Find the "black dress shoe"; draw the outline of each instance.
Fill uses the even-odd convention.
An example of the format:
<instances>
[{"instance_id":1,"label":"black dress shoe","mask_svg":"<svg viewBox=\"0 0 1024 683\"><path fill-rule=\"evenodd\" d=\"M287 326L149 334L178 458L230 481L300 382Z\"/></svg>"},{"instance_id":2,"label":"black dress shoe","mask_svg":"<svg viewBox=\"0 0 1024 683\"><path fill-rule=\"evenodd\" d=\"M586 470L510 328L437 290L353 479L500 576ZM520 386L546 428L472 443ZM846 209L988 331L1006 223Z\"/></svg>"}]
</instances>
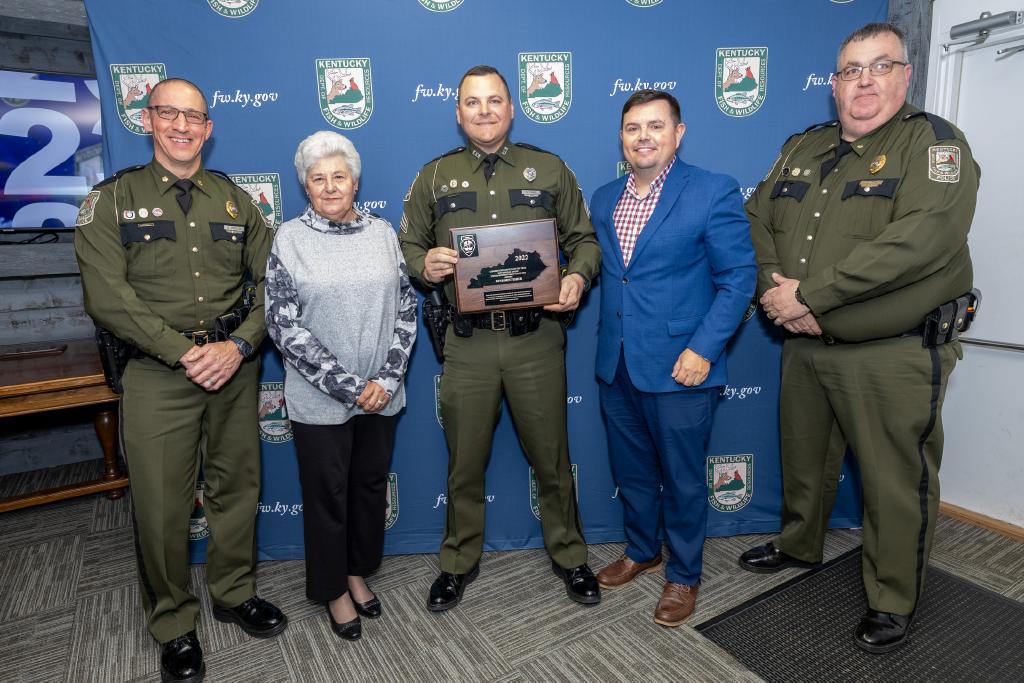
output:
<instances>
[{"instance_id":1,"label":"black dress shoe","mask_svg":"<svg viewBox=\"0 0 1024 683\"><path fill-rule=\"evenodd\" d=\"M201 647L194 630L161 645L161 681L169 682L200 683L205 673L205 667Z\"/></svg>"},{"instance_id":2,"label":"black dress shoe","mask_svg":"<svg viewBox=\"0 0 1024 683\"><path fill-rule=\"evenodd\" d=\"M479 575L479 563L468 572L464 574L456 574L442 571L432 585L430 590L427 607L429 611L439 612L449 609L457 605L460 601L466 586L474 580Z\"/></svg>"},{"instance_id":3,"label":"black dress shoe","mask_svg":"<svg viewBox=\"0 0 1024 683\"><path fill-rule=\"evenodd\" d=\"M866 651L875 654L886 653L901 647L905 642L913 615L908 616L868 609L866 614L862 618L855 632L854 641L857 646Z\"/></svg>"},{"instance_id":4,"label":"black dress shoe","mask_svg":"<svg viewBox=\"0 0 1024 683\"><path fill-rule=\"evenodd\" d=\"M330 624L333 631L336 635L346 640L353 641L357 640L361 638L361 621L358 615L353 620L343 623L339 623L335 621L330 609L330 603L325 603Z\"/></svg>"},{"instance_id":5,"label":"black dress shoe","mask_svg":"<svg viewBox=\"0 0 1024 683\"><path fill-rule=\"evenodd\" d=\"M568 597L574 601L583 604L597 604L601 601L600 589L597 579L589 567L585 564L570 569L562 568L552 560L552 567L555 574L565 581Z\"/></svg>"},{"instance_id":6,"label":"black dress shoe","mask_svg":"<svg viewBox=\"0 0 1024 683\"><path fill-rule=\"evenodd\" d=\"M382 605L376 594L371 600L362 603L358 602L353 599L353 603L356 611L360 616L372 619L380 618L382 611Z\"/></svg>"},{"instance_id":7,"label":"black dress shoe","mask_svg":"<svg viewBox=\"0 0 1024 683\"><path fill-rule=\"evenodd\" d=\"M269 638L282 632L287 627L287 619L281 611L271 603L256 596L254 596L237 606L230 608L214 605L213 610L213 615L218 621L231 623L235 623L244 631L251 636L259 638Z\"/></svg>"},{"instance_id":8,"label":"black dress shoe","mask_svg":"<svg viewBox=\"0 0 1024 683\"><path fill-rule=\"evenodd\" d=\"M783 569L794 567L807 568L817 566L821 563L811 563L800 560L785 553L775 547L773 541L764 545L753 548L743 553L738 560L739 566L745 570L757 573L774 573Z\"/></svg>"}]
</instances>

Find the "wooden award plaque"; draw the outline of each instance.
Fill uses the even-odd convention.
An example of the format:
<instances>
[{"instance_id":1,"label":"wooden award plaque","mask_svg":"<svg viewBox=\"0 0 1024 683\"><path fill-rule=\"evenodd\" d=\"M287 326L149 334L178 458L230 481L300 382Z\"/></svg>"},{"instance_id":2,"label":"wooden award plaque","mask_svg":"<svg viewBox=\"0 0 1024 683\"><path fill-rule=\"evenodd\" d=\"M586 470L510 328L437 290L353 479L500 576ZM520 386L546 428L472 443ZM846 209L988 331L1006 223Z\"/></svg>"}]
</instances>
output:
<instances>
[{"instance_id":1,"label":"wooden award plaque","mask_svg":"<svg viewBox=\"0 0 1024 683\"><path fill-rule=\"evenodd\" d=\"M560 265L556 225L554 218L524 222L450 229L451 248L459 253L455 271L456 304L459 312L463 314L542 306L558 302L560 293Z\"/></svg>"}]
</instances>

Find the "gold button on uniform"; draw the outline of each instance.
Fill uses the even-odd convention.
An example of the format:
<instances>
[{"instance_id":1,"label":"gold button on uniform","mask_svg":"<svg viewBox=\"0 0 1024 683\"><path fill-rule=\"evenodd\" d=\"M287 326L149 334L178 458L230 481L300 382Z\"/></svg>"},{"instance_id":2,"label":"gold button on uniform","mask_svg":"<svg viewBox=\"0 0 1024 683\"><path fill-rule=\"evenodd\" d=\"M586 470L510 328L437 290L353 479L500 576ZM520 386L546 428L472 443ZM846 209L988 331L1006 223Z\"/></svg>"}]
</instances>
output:
<instances>
[{"instance_id":1,"label":"gold button on uniform","mask_svg":"<svg viewBox=\"0 0 1024 683\"><path fill-rule=\"evenodd\" d=\"M820 212L816 212L813 214L815 218L819 218L821 215L821 213Z\"/></svg>"},{"instance_id":2,"label":"gold button on uniform","mask_svg":"<svg viewBox=\"0 0 1024 683\"><path fill-rule=\"evenodd\" d=\"M192 248L192 252L195 253L196 253L200 250L199 249L197 246L193 246Z\"/></svg>"},{"instance_id":3,"label":"gold button on uniform","mask_svg":"<svg viewBox=\"0 0 1024 683\"><path fill-rule=\"evenodd\" d=\"M813 235L808 234L806 238L808 241L812 241L813 239Z\"/></svg>"},{"instance_id":4,"label":"gold button on uniform","mask_svg":"<svg viewBox=\"0 0 1024 683\"><path fill-rule=\"evenodd\" d=\"M193 273L196 278L200 277L200 272L197 271Z\"/></svg>"},{"instance_id":5,"label":"gold button on uniform","mask_svg":"<svg viewBox=\"0 0 1024 683\"><path fill-rule=\"evenodd\" d=\"M202 302L204 301L204 297L202 296L200 296L197 298L198 302Z\"/></svg>"}]
</instances>

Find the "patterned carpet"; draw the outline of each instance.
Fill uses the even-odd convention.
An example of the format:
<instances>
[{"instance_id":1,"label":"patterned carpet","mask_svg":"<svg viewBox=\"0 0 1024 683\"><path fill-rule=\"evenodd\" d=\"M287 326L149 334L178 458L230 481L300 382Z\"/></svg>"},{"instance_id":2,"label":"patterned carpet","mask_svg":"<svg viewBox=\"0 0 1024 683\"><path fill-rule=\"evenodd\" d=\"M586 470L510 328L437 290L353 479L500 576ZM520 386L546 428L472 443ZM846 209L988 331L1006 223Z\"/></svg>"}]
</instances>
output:
<instances>
[{"instance_id":1,"label":"patterned carpet","mask_svg":"<svg viewBox=\"0 0 1024 683\"><path fill-rule=\"evenodd\" d=\"M266 562L259 565L260 594L278 604L290 618L289 628L279 637L268 641L251 639L235 627L212 620L207 592L196 590L204 605L198 632L207 658L207 681L755 681L759 678L688 626L668 630L653 623L652 613L664 580L661 574L646 575L621 590L605 591L601 605L585 608L569 601L543 550L485 554L479 579L468 587L462 605L448 613L430 614L424 608L425 596L438 568L436 555L389 556L369 583L384 603L383 619L363 622L364 638L356 643L343 642L330 632L321 606L305 600L303 562ZM158 647L146 632L137 589L127 498L112 502L100 495L0 515L0 680L9 681L159 681ZM943 517L938 527L932 563L1009 597L1024 601L1024 544ZM704 581L692 624L700 623L794 576L799 569L766 576L747 573L735 565L738 554L765 537L710 538L706 545ZM92 475L93 462L38 473L0 478L0 495ZM857 531L836 531L827 536L826 560L860 544ZM589 563L596 569L619 557L621 544L591 546ZM204 586L204 567L195 566L192 586Z\"/></svg>"}]
</instances>

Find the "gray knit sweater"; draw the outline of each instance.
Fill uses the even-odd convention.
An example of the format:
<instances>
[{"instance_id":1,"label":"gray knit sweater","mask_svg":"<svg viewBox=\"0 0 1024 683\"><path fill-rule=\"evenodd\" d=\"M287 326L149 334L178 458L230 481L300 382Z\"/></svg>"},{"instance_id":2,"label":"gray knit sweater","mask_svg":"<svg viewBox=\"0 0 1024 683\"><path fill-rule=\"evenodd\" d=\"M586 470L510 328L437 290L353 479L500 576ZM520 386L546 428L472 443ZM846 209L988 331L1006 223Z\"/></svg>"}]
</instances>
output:
<instances>
[{"instance_id":1,"label":"gray knit sweater","mask_svg":"<svg viewBox=\"0 0 1024 683\"><path fill-rule=\"evenodd\" d=\"M363 411L354 404L370 379L391 394L391 399L379 415L394 415L405 406L404 378L416 332L416 300L395 232L386 220L362 212L350 223L330 222L308 206L302 215L279 226L268 260L266 279L266 317L268 332L285 359L285 400L290 419L309 424L340 424Z\"/></svg>"}]
</instances>

